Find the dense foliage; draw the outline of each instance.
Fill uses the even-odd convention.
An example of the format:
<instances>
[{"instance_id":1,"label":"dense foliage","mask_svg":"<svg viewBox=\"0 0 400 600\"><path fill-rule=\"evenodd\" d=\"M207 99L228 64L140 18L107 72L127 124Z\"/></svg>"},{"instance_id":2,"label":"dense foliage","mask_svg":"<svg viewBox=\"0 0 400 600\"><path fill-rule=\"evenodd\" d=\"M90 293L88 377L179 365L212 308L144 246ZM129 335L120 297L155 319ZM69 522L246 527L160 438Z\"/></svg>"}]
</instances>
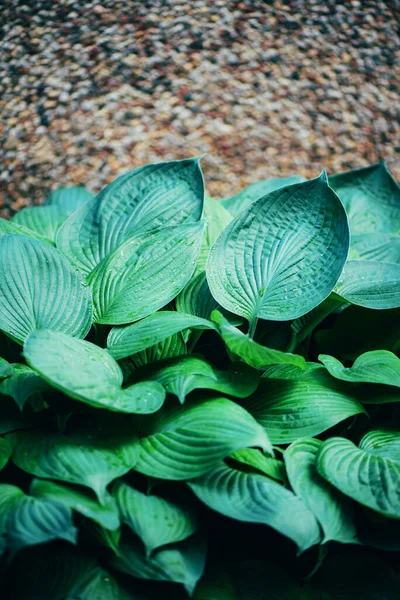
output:
<instances>
[{"instance_id":1,"label":"dense foliage","mask_svg":"<svg viewBox=\"0 0 400 600\"><path fill-rule=\"evenodd\" d=\"M400 595L400 358L400 189L383 164L307 181L297 177L260 182L221 202L206 196L198 158L149 165L124 174L94 197L82 188L63 188L50 195L44 205L23 209L9 221L0 220L0 469L0 568L3 597L47 600L144 600L193 597L197 600L398 599Z\"/></svg>"}]
</instances>

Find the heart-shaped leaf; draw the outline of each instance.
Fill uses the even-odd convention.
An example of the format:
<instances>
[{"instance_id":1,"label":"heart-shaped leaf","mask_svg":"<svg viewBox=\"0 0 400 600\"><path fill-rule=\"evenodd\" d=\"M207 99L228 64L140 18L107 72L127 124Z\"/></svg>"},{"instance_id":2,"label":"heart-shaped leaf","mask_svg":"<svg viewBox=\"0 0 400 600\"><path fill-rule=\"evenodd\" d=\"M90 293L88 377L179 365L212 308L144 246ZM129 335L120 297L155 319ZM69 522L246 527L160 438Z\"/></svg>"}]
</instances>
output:
<instances>
[{"instance_id":1,"label":"heart-shaped leaf","mask_svg":"<svg viewBox=\"0 0 400 600\"><path fill-rule=\"evenodd\" d=\"M344 367L341 362L332 356L321 354L318 358L324 365L332 376L345 381L383 384L400 387L400 360L394 353L384 350L374 350L376 351L367 352L358 357L352 366L349 368Z\"/></svg>"},{"instance_id":2,"label":"heart-shaped leaf","mask_svg":"<svg viewBox=\"0 0 400 600\"><path fill-rule=\"evenodd\" d=\"M263 369L269 365L282 364L288 364L293 365L301 369L305 368L305 359L301 356L266 347L259 344L235 327L218 311L213 311L212 316L212 320L218 324L220 334L223 340L231 352L243 359L247 364L257 369Z\"/></svg>"},{"instance_id":3,"label":"heart-shaped leaf","mask_svg":"<svg viewBox=\"0 0 400 600\"><path fill-rule=\"evenodd\" d=\"M357 543L356 532L352 514L352 506L349 500L323 479L318 473L316 467L316 455L322 444L320 440L310 438L295 441L285 450L284 457L289 482L295 493L304 503L317 519L324 533L323 543L334 541L353 544Z\"/></svg>"},{"instance_id":4,"label":"heart-shaped leaf","mask_svg":"<svg viewBox=\"0 0 400 600\"><path fill-rule=\"evenodd\" d=\"M114 327L110 332L107 339L107 348L111 355L117 360L130 356L148 348L160 342L177 333L189 328L210 329L217 330L217 326L212 322L202 318L190 315L172 311L160 311L138 322L126 327Z\"/></svg>"},{"instance_id":5,"label":"heart-shaped leaf","mask_svg":"<svg viewBox=\"0 0 400 600\"><path fill-rule=\"evenodd\" d=\"M130 237L138 232L200 220L203 206L204 184L198 158L179 161L173 161L144 166L123 175L107 186L96 196L74 212L61 228L57 237L57 245L81 271L88 274L106 257Z\"/></svg>"},{"instance_id":6,"label":"heart-shaped leaf","mask_svg":"<svg viewBox=\"0 0 400 600\"><path fill-rule=\"evenodd\" d=\"M139 459L135 467L136 470L149 476L172 480L183 480L196 477L211 469L216 464L235 450L251 446L260 447L269 452L273 452L267 436L263 429L244 408L225 398L216 398L162 410L145 423L145 431L140 432L140 450Z\"/></svg>"},{"instance_id":7,"label":"heart-shaped leaf","mask_svg":"<svg viewBox=\"0 0 400 600\"><path fill-rule=\"evenodd\" d=\"M142 541L149 555L157 548L184 540L193 534L198 526L196 514L193 510L176 504L163 498L153 495L146 495L122 482L117 482L113 490L113 494L116 500L122 519Z\"/></svg>"},{"instance_id":8,"label":"heart-shaped leaf","mask_svg":"<svg viewBox=\"0 0 400 600\"><path fill-rule=\"evenodd\" d=\"M56 190L49 194L45 201L45 205L56 206L66 215L70 215L76 210L95 196L83 186L71 186L69 187L63 187Z\"/></svg>"},{"instance_id":9,"label":"heart-shaped leaf","mask_svg":"<svg viewBox=\"0 0 400 600\"><path fill-rule=\"evenodd\" d=\"M58 206L54 205L55 206L34 206L24 208L14 215L11 222L25 227L37 233L53 242L55 241L56 235L60 227L66 219L66 216Z\"/></svg>"},{"instance_id":10,"label":"heart-shaped leaf","mask_svg":"<svg viewBox=\"0 0 400 600\"><path fill-rule=\"evenodd\" d=\"M335 292L349 302L362 307L382 310L396 308L400 307L400 264L384 263L362 260L350 260L346 264L335 287Z\"/></svg>"},{"instance_id":11,"label":"heart-shaped leaf","mask_svg":"<svg viewBox=\"0 0 400 600\"><path fill-rule=\"evenodd\" d=\"M48 499L58 503L69 509L75 510L88 518L93 520L106 529L115 530L119 528L120 522L117 506L115 500L110 496L106 497L104 504L100 504L94 496L88 490L74 486L36 479L31 482L30 490L30 494L35 497Z\"/></svg>"},{"instance_id":12,"label":"heart-shaped leaf","mask_svg":"<svg viewBox=\"0 0 400 600\"><path fill-rule=\"evenodd\" d=\"M319 178L279 189L259 199L238 215L221 234L211 249L206 269L208 282L213 296L224 308L249 320L253 328L257 318L275 320L288 320L300 317L322 302L332 291L340 275L347 257L349 242L347 218L340 200L328 185L325 172Z\"/></svg>"},{"instance_id":13,"label":"heart-shaped leaf","mask_svg":"<svg viewBox=\"0 0 400 600\"><path fill-rule=\"evenodd\" d=\"M122 389L123 374L118 364L107 351L89 342L78 340L62 333L45 330L40 330L32 333L25 342L24 349L24 356L30 366L38 372L43 379L72 398L99 408L105 408L115 412L142 413L146 414L158 410L164 402L165 392L161 385L154 382L143 381L126 389ZM75 368L79 363L79 369Z\"/></svg>"},{"instance_id":14,"label":"heart-shaped leaf","mask_svg":"<svg viewBox=\"0 0 400 600\"><path fill-rule=\"evenodd\" d=\"M129 239L108 256L93 270L88 279L93 294L94 314L94 322L106 324L124 324L141 319L163 307L176 297L193 274L200 248L204 227L204 223L190 223L173 227L166 227L160 230L144 232Z\"/></svg>"},{"instance_id":15,"label":"heart-shaped leaf","mask_svg":"<svg viewBox=\"0 0 400 600\"><path fill-rule=\"evenodd\" d=\"M321 538L319 527L315 518L302 501L291 492L274 480L259 474L247 473L234 469L224 464L220 464L212 470L196 480L187 483L201 501L214 510L234 519L241 521L264 524L269 526L288 537L297 545L300 553L313 545L319 543Z\"/></svg>"},{"instance_id":16,"label":"heart-shaped leaf","mask_svg":"<svg viewBox=\"0 0 400 600\"><path fill-rule=\"evenodd\" d=\"M0 318L0 328L15 341L22 343L33 330L45 328L64 332L76 337L84 337L90 328L92 320L92 302L90 293L81 275L72 268L67 260L59 251L47 244L21 235L8 235L0 238L0 303L2 307Z\"/></svg>"},{"instance_id":17,"label":"heart-shaped leaf","mask_svg":"<svg viewBox=\"0 0 400 600\"><path fill-rule=\"evenodd\" d=\"M13 448L12 457L13 462L21 469L37 477L48 479L53 479L87 486L94 491L102 504L106 503L107 497L106 487L113 480L134 468L138 458L138 442L129 425L119 420L114 423L108 415L107 422L111 426L107 429L103 424L90 427L86 426L82 430L76 429L66 434L54 433L38 430L12 433L7 436Z\"/></svg>"},{"instance_id":18,"label":"heart-shaped leaf","mask_svg":"<svg viewBox=\"0 0 400 600\"><path fill-rule=\"evenodd\" d=\"M332 437L324 442L317 454L317 468L320 475L347 496L385 516L400 519L400 434L397 430L386 433L386 442L375 447L373 442L375 435L381 438L381 431L369 433L361 442L359 449L352 441L338 437ZM389 446L386 453L385 447Z\"/></svg>"},{"instance_id":19,"label":"heart-shaped leaf","mask_svg":"<svg viewBox=\"0 0 400 600\"><path fill-rule=\"evenodd\" d=\"M281 444L289 443L298 439L318 435L347 418L365 412L355 392L352 387L334 379L322 369L312 371L300 378L294 379L265 379L256 392L246 402L246 408L266 430L272 443Z\"/></svg>"}]
</instances>

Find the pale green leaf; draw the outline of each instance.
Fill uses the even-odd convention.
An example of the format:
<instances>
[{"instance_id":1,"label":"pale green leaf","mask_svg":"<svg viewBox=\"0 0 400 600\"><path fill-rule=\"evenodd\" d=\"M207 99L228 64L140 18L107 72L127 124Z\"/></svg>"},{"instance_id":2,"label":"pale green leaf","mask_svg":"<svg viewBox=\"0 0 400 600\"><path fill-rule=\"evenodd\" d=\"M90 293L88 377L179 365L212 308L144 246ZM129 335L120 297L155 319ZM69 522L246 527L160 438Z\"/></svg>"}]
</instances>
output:
<instances>
[{"instance_id":1,"label":"pale green leaf","mask_svg":"<svg viewBox=\"0 0 400 600\"><path fill-rule=\"evenodd\" d=\"M45 205L56 206L66 215L70 215L89 200L93 198L94 195L83 186L72 186L68 187L64 187L57 189L51 193L47 197L45 201Z\"/></svg>"},{"instance_id":2,"label":"pale green leaf","mask_svg":"<svg viewBox=\"0 0 400 600\"><path fill-rule=\"evenodd\" d=\"M119 555L113 555L110 561L111 567L137 578L158 581L181 583L191 597L197 584L203 573L206 556L206 545L201 538L192 537L180 543L158 550L148 557L141 542L137 539L132 538L129 543L122 543Z\"/></svg>"},{"instance_id":3,"label":"pale green leaf","mask_svg":"<svg viewBox=\"0 0 400 600\"><path fill-rule=\"evenodd\" d=\"M362 307L382 310L396 308L400 307L400 264L385 263L362 260L350 260L346 264L335 288L335 292L349 302Z\"/></svg>"},{"instance_id":4,"label":"pale green leaf","mask_svg":"<svg viewBox=\"0 0 400 600\"><path fill-rule=\"evenodd\" d=\"M4 468L8 461L11 455L11 446L8 440L4 438L0 438L0 471Z\"/></svg>"},{"instance_id":5,"label":"pale green leaf","mask_svg":"<svg viewBox=\"0 0 400 600\"><path fill-rule=\"evenodd\" d=\"M17 342L22 343L33 330L46 328L67 333L75 337L84 337L90 328L92 320L92 300L82 276L72 268L67 259L57 250L49 245L27 237L18 235L8 235L0 238L0 303L2 307L0 318L0 328Z\"/></svg>"},{"instance_id":6,"label":"pale green leaf","mask_svg":"<svg viewBox=\"0 0 400 600\"><path fill-rule=\"evenodd\" d=\"M142 541L149 555L157 548L184 540L193 534L198 526L195 510L177 504L153 494L147 495L124 483L118 481L113 489L113 495L116 500L122 519Z\"/></svg>"},{"instance_id":7,"label":"pale green leaf","mask_svg":"<svg viewBox=\"0 0 400 600\"><path fill-rule=\"evenodd\" d=\"M283 462L271 456L264 454L261 450L250 448L239 450L232 453L229 458L230 458L244 465L246 465L267 476L281 482L286 483L287 479L285 470L285 466Z\"/></svg>"},{"instance_id":8,"label":"pale green leaf","mask_svg":"<svg viewBox=\"0 0 400 600\"><path fill-rule=\"evenodd\" d=\"M21 410L29 398L37 394L48 391L50 387L33 369L23 364L14 363L12 366L13 372L10 376L0 382L0 394L11 396L15 401Z\"/></svg>"},{"instance_id":9,"label":"pale green leaf","mask_svg":"<svg viewBox=\"0 0 400 600\"><path fill-rule=\"evenodd\" d=\"M6 533L8 519L11 512L12 508L18 499L24 497L24 494L22 490L16 486L4 483L0 483L0 536Z\"/></svg>"},{"instance_id":10,"label":"pale green leaf","mask_svg":"<svg viewBox=\"0 0 400 600\"><path fill-rule=\"evenodd\" d=\"M218 324L219 332L223 340L231 352L243 359L247 364L257 369L263 369L269 365L282 364L288 364L303 368L305 367L305 359L301 356L266 347L259 344L235 327L218 311L213 311L212 316L212 320Z\"/></svg>"},{"instance_id":11,"label":"pale green leaf","mask_svg":"<svg viewBox=\"0 0 400 600\"><path fill-rule=\"evenodd\" d=\"M117 427L112 422L109 429L103 426L86 426L82 430L76 429L65 434L49 432L38 430L8 434L7 438L11 443L13 449L12 460L19 468L39 478L60 480L66 482L87 486L94 491L102 504L106 503L107 499L106 487L113 480L134 468L138 458L138 442L129 425L123 428L124 423L118 420ZM106 422L112 421L109 415Z\"/></svg>"},{"instance_id":12,"label":"pale green leaf","mask_svg":"<svg viewBox=\"0 0 400 600\"><path fill-rule=\"evenodd\" d=\"M57 232L61 225L66 220L66 216L58 206L54 205L55 206L34 206L24 208L17 213L12 217L11 222L25 227L37 233L51 241L54 242L56 237Z\"/></svg>"},{"instance_id":13,"label":"pale green leaf","mask_svg":"<svg viewBox=\"0 0 400 600\"><path fill-rule=\"evenodd\" d=\"M256 392L246 402L246 408L265 429L272 443L281 444L289 443L298 439L316 436L349 417L365 412L353 387L333 379L324 369L312 370L301 378L293 379L265 379Z\"/></svg>"},{"instance_id":14,"label":"pale green leaf","mask_svg":"<svg viewBox=\"0 0 400 600\"><path fill-rule=\"evenodd\" d=\"M220 234L231 221L233 217L222 205L220 202L206 195L204 201L202 218L206 221L205 233L196 270L196 272L200 272L204 271L210 249L217 238Z\"/></svg>"},{"instance_id":15,"label":"pale green leaf","mask_svg":"<svg viewBox=\"0 0 400 600\"><path fill-rule=\"evenodd\" d=\"M333 437L324 442L317 454L317 469L321 476L347 496L385 516L400 519L400 460L392 460L393 449L389 450L389 457L384 456L384 447L379 447L375 450L371 437L367 438L364 449L361 442L359 449L352 441L338 437ZM397 456L398 454L398 440L400 436L399 432L391 432L390 437L393 441L397 440Z\"/></svg>"},{"instance_id":16,"label":"pale green leaf","mask_svg":"<svg viewBox=\"0 0 400 600\"><path fill-rule=\"evenodd\" d=\"M276 481L260 474L242 472L223 464L221 464L196 480L187 483L201 501L214 510L230 518L241 521L268 525L289 538L297 545L300 553L313 545L319 543L321 538L319 527L315 518L302 501L291 492Z\"/></svg>"},{"instance_id":17,"label":"pale green leaf","mask_svg":"<svg viewBox=\"0 0 400 600\"><path fill-rule=\"evenodd\" d=\"M253 324L257 318L275 320L288 320L300 317L318 305L330 294L339 278L347 257L349 242L349 234L346 214L340 200L328 185L326 176L323 172L319 178L279 189L259 199L238 215L221 234L211 249L206 269L208 282L213 296L224 308L247 319Z\"/></svg>"},{"instance_id":18,"label":"pale green leaf","mask_svg":"<svg viewBox=\"0 0 400 600\"><path fill-rule=\"evenodd\" d=\"M356 383L361 382L383 384L400 387L400 360L394 353L384 350L374 350L376 351L367 352L358 357L352 366L348 368L344 367L340 361L331 356L321 354L318 358L325 366L331 375L335 378Z\"/></svg>"},{"instance_id":19,"label":"pale green leaf","mask_svg":"<svg viewBox=\"0 0 400 600\"><path fill-rule=\"evenodd\" d=\"M114 327L110 332L107 339L107 348L112 356L117 360L130 356L148 348L166 339L172 335L190 328L209 329L217 330L217 326L212 322L202 318L191 315L170 311L161 311L151 315L137 323L124 327Z\"/></svg>"},{"instance_id":20,"label":"pale green leaf","mask_svg":"<svg viewBox=\"0 0 400 600\"><path fill-rule=\"evenodd\" d=\"M353 544L357 542L355 526L353 521L352 508L350 501L319 475L316 468L316 455L322 444L320 440L309 438L293 442L285 451L284 458L289 482L296 495L300 498L317 519L324 534L323 543L330 541Z\"/></svg>"},{"instance_id":21,"label":"pale green leaf","mask_svg":"<svg viewBox=\"0 0 400 600\"><path fill-rule=\"evenodd\" d=\"M78 532L72 522L72 511L59 503L46 499L40 499L24 495L16 500L13 504L9 512L6 531L8 546L13 553L26 546L42 544L58 539L62 539L70 542L76 545Z\"/></svg>"},{"instance_id":22,"label":"pale green leaf","mask_svg":"<svg viewBox=\"0 0 400 600\"><path fill-rule=\"evenodd\" d=\"M385 458L396 461L400 463L400 431L386 428L386 429L373 430L364 435L359 445L360 448L368 453Z\"/></svg>"},{"instance_id":23,"label":"pale green leaf","mask_svg":"<svg viewBox=\"0 0 400 600\"><path fill-rule=\"evenodd\" d=\"M41 330L32 333L27 339L24 346L24 355L29 365L39 373L43 379L72 398L98 408L105 408L115 412L138 413L148 414L157 410L162 406L165 396L164 390L159 383L143 381L127 388L122 389L123 374L118 364L107 351L89 342L78 340L60 332Z\"/></svg>"},{"instance_id":24,"label":"pale green leaf","mask_svg":"<svg viewBox=\"0 0 400 600\"><path fill-rule=\"evenodd\" d=\"M189 280L194 271L203 235L204 222L168 227L154 231L149 231L133 236L100 262L87 279L93 293L94 321L98 323L118 325L132 322L143 318L163 307L176 297Z\"/></svg>"},{"instance_id":25,"label":"pale green leaf","mask_svg":"<svg viewBox=\"0 0 400 600\"><path fill-rule=\"evenodd\" d=\"M79 488L74 486L36 479L31 482L30 490L30 494L35 497L48 499L63 505L65 507L76 511L88 518L94 520L106 529L115 530L119 528L120 522L117 506L115 500L110 496L106 497L104 504L99 503L92 493L83 488Z\"/></svg>"},{"instance_id":26,"label":"pale green leaf","mask_svg":"<svg viewBox=\"0 0 400 600\"><path fill-rule=\"evenodd\" d=\"M137 378L160 382L167 392L178 397L180 402L184 403L187 395L195 389L209 389L240 398L245 398L254 392L258 385L260 377L258 372L242 363L231 364L226 371L218 370L209 364L202 358L190 355L171 359L160 364L156 364L150 368L139 370Z\"/></svg>"},{"instance_id":27,"label":"pale green leaf","mask_svg":"<svg viewBox=\"0 0 400 600\"><path fill-rule=\"evenodd\" d=\"M96 196L74 212L61 228L57 237L57 245L81 271L88 274L107 256L134 234L148 230L190 222L200 221L203 206L204 184L198 158L179 161L165 162L141 167L121 176L106 187Z\"/></svg>"},{"instance_id":28,"label":"pale green leaf","mask_svg":"<svg viewBox=\"0 0 400 600\"><path fill-rule=\"evenodd\" d=\"M220 204L234 216L236 216L242 211L255 201L264 196L280 188L304 181L301 176L294 175L286 178L277 178L259 181L249 185L235 195L221 200Z\"/></svg>"},{"instance_id":29,"label":"pale green leaf","mask_svg":"<svg viewBox=\"0 0 400 600\"><path fill-rule=\"evenodd\" d=\"M149 476L172 480L183 480L196 477L206 472L221 460L236 450L247 447L260 447L268 452L273 452L270 443L264 430L244 408L225 398L214 398L177 407L165 408L146 421L145 430L141 432L139 459L135 467L136 470Z\"/></svg>"},{"instance_id":30,"label":"pale green leaf","mask_svg":"<svg viewBox=\"0 0 400 600\"><path fill-rule=\"evenodd\" d=\"M13 221L8 221L0 217L0 238L6 235L13 234L24 235L30 238L33 238L48 244L49 245L54 246L54 243L45 237L38 233L28 228Z\"/></svg>"}]
</instances>

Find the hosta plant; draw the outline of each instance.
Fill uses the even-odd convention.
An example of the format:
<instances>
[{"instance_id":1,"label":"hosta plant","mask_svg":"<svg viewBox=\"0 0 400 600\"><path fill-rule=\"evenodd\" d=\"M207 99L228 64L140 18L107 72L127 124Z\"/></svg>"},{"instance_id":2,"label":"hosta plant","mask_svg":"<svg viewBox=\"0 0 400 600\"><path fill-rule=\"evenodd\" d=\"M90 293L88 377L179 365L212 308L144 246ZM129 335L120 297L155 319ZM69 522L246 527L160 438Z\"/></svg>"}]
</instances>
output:
<instances>
[{"instance_id":1,"label":"hosta plant","mask_svg":"<svg viewBox=\"0 0 400 600\"><path fill-rule=\"evenodd\" d=\"M206 600L400 599L400 343L400 188L383 164L309 180L295 177L258 182L232 197L217 201L205 194L199 158L144 166L121 176L95 196L79 186L53 192L43 205L23 209L9 221L0 220L0 583L3 598L53 600L149 600L163 598Z\"/></svg>"}]
</instances>

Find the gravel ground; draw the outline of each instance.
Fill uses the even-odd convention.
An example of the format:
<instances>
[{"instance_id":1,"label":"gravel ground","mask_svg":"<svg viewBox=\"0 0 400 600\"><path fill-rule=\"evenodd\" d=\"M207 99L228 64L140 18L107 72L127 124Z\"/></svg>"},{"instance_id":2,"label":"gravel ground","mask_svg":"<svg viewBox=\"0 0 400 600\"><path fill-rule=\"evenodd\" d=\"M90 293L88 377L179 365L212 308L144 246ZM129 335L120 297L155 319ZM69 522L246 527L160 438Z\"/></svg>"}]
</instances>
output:
<instances>
[{"instance_id":1,"label":"gravel ground","mask_svg":"<svg viewBox=\"0 0 400 600\"><path fill-rule=\"evenodd\" d=\"M96 192L119 174L146 163L208 153L203 161L208 191L215 196L229 195L255 180L297 173L315 177L323 166L331 173L386 159L395 176L400 177L400 121L399 117L400 45L399 34L400 0L333 1L329 0L241 1L217 0L101 0L0 0L2 27L0 69L0 215L8 216L25 204L40 203L50 190L63 185L83 183Z\"/></svg>"}]
</instances>

